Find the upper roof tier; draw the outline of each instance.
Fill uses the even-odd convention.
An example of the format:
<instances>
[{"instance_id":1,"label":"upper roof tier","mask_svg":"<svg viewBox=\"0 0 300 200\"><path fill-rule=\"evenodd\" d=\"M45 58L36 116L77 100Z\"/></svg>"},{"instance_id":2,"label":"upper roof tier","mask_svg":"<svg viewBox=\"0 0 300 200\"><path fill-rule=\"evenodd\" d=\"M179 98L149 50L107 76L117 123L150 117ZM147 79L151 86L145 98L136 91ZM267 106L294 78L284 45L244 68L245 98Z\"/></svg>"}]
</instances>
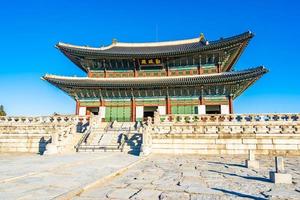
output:
<instances>
[{"instance_id":1,"label":"upper roof tier","mask_svg":"<svg viewBox=\"0 0 300 200\"><path fill-rule=\"evenodd\" d=\"M104 57L120 57L125 58L129 57L140 58L156 57L171 56L175 56L183 54L200 52L220 48L241 42L246 41L253 37L253 34L249 31L239 35L208 42L202 37L191 39L175 41L161 42L139 43L126 43L114 41L111 45L103 47L96 47L78 46L64 43L60 42L55 46L59 49L64 53L68 55L83 55L81 56L90 55Z\"/></svg>"}]
</instances>

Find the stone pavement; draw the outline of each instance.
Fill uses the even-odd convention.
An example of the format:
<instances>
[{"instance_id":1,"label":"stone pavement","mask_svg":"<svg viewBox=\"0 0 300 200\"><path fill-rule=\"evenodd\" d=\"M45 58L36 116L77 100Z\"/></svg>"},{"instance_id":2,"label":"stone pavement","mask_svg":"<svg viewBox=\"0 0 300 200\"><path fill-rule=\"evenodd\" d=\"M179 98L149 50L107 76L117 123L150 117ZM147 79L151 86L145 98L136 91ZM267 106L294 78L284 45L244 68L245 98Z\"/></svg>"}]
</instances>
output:
<instances>
[{"instance_id":1,"label":"stone pavement","mask_svg":"<svg viewBox=\"0 0 300 200\"><path fill-rule=\"evenodd\" d=\"M51 199L75 189L83 187L104 177L109 175L118 170L123 168L136 161L141 158L123 153L107 153L75 153L67 155L63 155L43 156L31 154L0 154L0 199L6 200L15 199Z\"/></svg>"},{"instance_id":2,"label":"stone pavement","mask_svg":"<svg viewBox=\"0 0 300 200\"><path fill-rule=\"evenodd\" d=\"M222 157L218 156L174 155L150 155L148 159L137 164L119 176L103 184L97 185L84 192L75 198L81 200L108 199L169 199L189 199L193 200L200 199L300 199L300 157L290 157L285 160L287 173L293 174L293 185L275 185L269 181L269 171L275 169L273 156L258 156L261 168L258 170L249 169L244 167L244 160L248 157L244 156L226 156Z\"/></svg>"}]
</instances>

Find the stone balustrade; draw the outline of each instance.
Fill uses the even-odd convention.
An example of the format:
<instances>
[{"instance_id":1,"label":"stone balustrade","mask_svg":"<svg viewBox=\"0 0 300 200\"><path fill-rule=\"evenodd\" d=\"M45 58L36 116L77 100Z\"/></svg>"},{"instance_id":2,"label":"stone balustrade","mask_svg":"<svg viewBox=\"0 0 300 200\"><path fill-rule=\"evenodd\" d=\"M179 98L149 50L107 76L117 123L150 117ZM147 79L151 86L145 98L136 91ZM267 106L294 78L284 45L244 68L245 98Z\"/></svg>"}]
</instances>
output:
<instances>
[{"instance_id":1,"label":"stone balustrade","mask_svg":"<svg viewBox=\"0 0 300 200\"><path fill-rule=\"evenodd\" d=\"M294 125L282 125L278 126L258 125L193 125L184 125L180 126L176 125L169 125L167 126L162 124L157 126L153 126L153 132L162 134L183 133L196 133L219 134L272 134L300 134L300 126Z\"/></svg>"},{"instance_id":2,"label":"stone balustrade","mask_svg":"<svg viewBox=\"0 0 300 200\"><path fill-rule=\"evenodd\" d=\"M231 114L227 115L170 115L160 116L156 115L156 120L154 120L153 127L154 132L159 133L180 133L178 132L187 133L213 133L217 134L221 133L236 134L260 134L277 134L281 133L292 134L300 133L300 114Z\"/></svg>"},{"instance_id":3,"label":"stone balustrade","mask_svg":"<svg viewBox=\"0 0 300 200\"><path fill-rule=\"evenodd\" d=\"M0 125L18 125L25 124L23 125L38 124L48 124L50 123L54 124L59 123L66 123L70 122L71 123L75 123L81 121L84 123L87 122L88 119L85 117L81 117L74 115L54 115L52 116L39 116L35 117L15 116L0 116Z\"/></svg>"},{"instance_id":4,"label":"stone balustrade","mask_svg":"<svg viewBox=\"0 0 300 200\"><path fill-rule=\"evenodd\" d=\"M169 115L159 116L158 114L154 115L154 120L148 120L147 136L144 141L147 145L147 151L157 153L187 153L210 154L247 154L249 150L253 150L258 154L300 154L300 114L284 114L272 113L270 114L239 114L217 115Z\"/></svg>"},{"instance_id":5,"label":"stone balustrade","mask_svg":"<svg viewBox=\"0 0 300 200\"><path fill-rule=\"evenodd\" d=\"M262 122L260 123L269 122L299 122L300 120L300 115L299 113L295 114L283 114L273 113L270 113L266 114L230 114L224 115L220 114L216 115L211 115L181 114L172 114L170 115L156 116L159 117L161 122L186 123L202 123L224 123L229 122L233 123L238 122L236 123L241 123Z\"/></svg>"},{"instance_id":6,"label":"stone balustrade","mask_svg":"<svg viewBox=\"0 0 300 200\"><path fill-rule=\"evenodd\" d=\"M56 115L52 116L26 117L16 117L12 116L0 117L0 152L36 152L43 153L46 147L50 142L54 144L59 152L71 141L75 132L81 132L83 128L87 126L89 119L84 117L80 117L73 115Z\"/></svg>"}]
</instances>

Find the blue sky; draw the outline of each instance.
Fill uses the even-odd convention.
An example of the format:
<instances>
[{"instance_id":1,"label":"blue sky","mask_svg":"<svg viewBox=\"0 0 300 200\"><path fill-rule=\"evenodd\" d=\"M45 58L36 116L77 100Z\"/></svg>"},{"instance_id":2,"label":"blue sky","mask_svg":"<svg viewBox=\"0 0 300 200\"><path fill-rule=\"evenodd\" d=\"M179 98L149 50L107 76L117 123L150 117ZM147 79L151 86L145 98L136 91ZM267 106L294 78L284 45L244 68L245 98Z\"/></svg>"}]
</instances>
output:
<instances>
[{"instance_id":1,"label":"blue sky","mask_svg":"<svg viewBox=\"0 0 300 200\"><path fill-rule=\"evenodd\" d=\"M54 112L63 113L75 113L75 102L64 93L46 82L39 78L46 73L66 75L86 76L83 72L58 51L54 46L59 41L81 45L100 46L110 44L113 38L126 42L140 42L173 40L197 37L202 31L208 40L212 40L237 34L250 30L256 34L236 65L236 69L244 69L264 64L270 71L235 100L234 105L235 113L300 112L300 63L299 59L300 35L300 1L259 0L247 1L232 0L216 1L193 1L189 0L181 1L164 1L160 0L142 1L94 1L90 0L78 1L49 0L41 1L37 0L17 1L2 1L0 7L0 59L0 104L4 105L8 115L48 115Z\"/></svg>"}]
</instances>

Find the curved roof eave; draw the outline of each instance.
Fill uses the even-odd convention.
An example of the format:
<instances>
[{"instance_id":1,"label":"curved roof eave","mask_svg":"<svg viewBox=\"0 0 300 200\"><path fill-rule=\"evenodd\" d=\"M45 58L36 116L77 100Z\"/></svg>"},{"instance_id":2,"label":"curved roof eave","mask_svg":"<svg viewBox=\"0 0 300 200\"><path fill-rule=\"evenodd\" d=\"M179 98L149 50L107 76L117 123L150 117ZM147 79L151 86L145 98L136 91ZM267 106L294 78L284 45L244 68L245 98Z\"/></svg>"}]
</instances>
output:
<instances>
[{"instance_id":1,"label":"curved roof eave","mask_svg":"<svg viewBox=\"0 0 300 200\"><path fill-rule=\"evenodd\" d=\"M52 84L60 87L91 88L125 88L132 87L136 88L143 87L165 87L170 85L173 86L191 85L218 84L229 84L233 82L241 82L250 79L252 80L260 77L269 71L265 67L261 66L259 67L241 71L233 72L226 72L213 74L203 75L184 76L164 77L147 77L125 78L99 78L77 77L71 77L51 75L45 75L42 79L46 80Z\"/></svg>"},{"instance_id":2,"label":"curved roof eave","mask_svg":"<svg viewBox=\"0 0 300 200\"><path fill-rule=\"evenodd\" d=\"M172 45L169 44L172 42L162 42L158 45L154 46L155 43L143 43L144 46L140 45L136 45L136 43L119 43L112 44L106 47L100 47L100 48L80 46L62 43L57 43L56 47L66 54L83 55L106 56L117 57L130 57L134 56L138 57L161 56L174 56L186 53L190 53L211 50L219 48L233 44L239 42L251 39L255 35L249 31L244 33L234 36L226 38L213 41L208 44L207 45L196 39L183 40L179 41L173 41ZM165 46L161 44L166 44Z\"/></svg>"}]
</instances>

